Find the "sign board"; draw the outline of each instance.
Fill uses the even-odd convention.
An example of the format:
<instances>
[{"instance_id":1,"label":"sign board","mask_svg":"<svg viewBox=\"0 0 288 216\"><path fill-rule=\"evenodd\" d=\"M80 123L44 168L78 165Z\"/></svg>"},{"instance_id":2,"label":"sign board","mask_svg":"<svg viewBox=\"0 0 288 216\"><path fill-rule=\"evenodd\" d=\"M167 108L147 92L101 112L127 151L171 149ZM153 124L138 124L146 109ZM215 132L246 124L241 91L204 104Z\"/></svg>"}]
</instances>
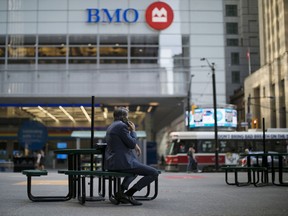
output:
<instances>
[{"instance_id":1,"label":"sign board","mask_svg":"<svg viewBox=\"0 0 288 216\"><path fill-rule=\"evenodd\" d=\"M46 142L48 137L48 133L47 129L44 125L39 122L35 121L25 121L21 126L19 129L18 134L18 139L20 144L23 148L35 151L35 150L39 150L43 148Z\"/></svg>"},{"instance_id":2,"label":"sign board","mask_svg":"<svg viewBox=\"0 0 288 216\"><path fill-rule=\"evenodd\" d=\"M200 108L194 110L194 114L190 113L190 128L207 127L213 127L215 122L214 117L214 109L212 108ZM237 110L230 108L218 108L217 111L217 126L220 127L237 127Z\"/></svg>"},{"instance_id":3,"label":"sign board","mask_svg":"<svg viewBox=\"0 0 288 216\"><path fill-rule=\"evenodd\" d=\"M107 24L116 23L118 24L123 23L134 24L141 20L144 15L143 11L132 8L117 8L113 9L103 8L87 8L87 23L100 23ZM146 23L155 30L163 30L167 28L172 24L174 17L174 13L171 7L167 3L163 2L154 2L148 6L145 12Z\"/></svg>"}]
</instances>

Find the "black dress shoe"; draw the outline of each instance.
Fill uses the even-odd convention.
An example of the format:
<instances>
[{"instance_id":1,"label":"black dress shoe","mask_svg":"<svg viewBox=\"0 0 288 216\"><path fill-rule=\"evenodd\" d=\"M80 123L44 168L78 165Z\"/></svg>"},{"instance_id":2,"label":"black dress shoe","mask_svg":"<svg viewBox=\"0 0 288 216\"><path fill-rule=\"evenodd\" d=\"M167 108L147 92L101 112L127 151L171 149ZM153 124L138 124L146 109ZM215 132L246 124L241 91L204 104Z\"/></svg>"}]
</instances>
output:
<instances>
[{"instance_id":1,"label":"black dress shoe","mask_svg":"<svg viewBox=\"0 0 288 216\"><path fill-rule=\"evenodd\" d=\"M120 200L118 201L123 202L127 202L132 204L133 205L142 205L142 203L137 201L133 196L127 196L126 194L122 194L122 196Z\"/></svg>"},{"instance_id":2,"label":"black dress shoe","mask_svg":"<svg viewBox=\"0 0 288 216\"><path fill-rule=\"evenodd\" d=\"M110 202L114 204L115 205L119 205L120 202L115 196L111 195L113 196L109 197Z\"/></svg>"},{"instance_id":3,"label":"black dress shoe","mask_svg":"<svg viewBox=\"0 0 288 216\"><path fill-rule=\"evenodd\" d=\"M128 204L130 202L128 200L124 199L122 199L122 196L125 194L121 192L116 192L114 198L115 196L115 199L119 202L124 204Z\"/></svg>"}]
</instances>

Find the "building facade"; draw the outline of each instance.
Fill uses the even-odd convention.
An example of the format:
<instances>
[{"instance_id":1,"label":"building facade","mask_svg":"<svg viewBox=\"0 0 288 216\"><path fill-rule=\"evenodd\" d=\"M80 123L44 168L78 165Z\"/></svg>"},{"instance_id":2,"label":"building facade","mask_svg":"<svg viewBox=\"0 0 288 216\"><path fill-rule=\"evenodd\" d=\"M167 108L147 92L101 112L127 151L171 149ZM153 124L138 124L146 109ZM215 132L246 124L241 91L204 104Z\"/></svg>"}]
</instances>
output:
<instances>
[{"instance_id":1,"label":"building facade","mask_svg":"<svg viewBox=\"0 0 288 216\"><path fill-rule=\"evenodd\" d=\"M288 17L287 13L288 9L288 5L287 1L281 0L275 1L259 1L259 25L261 68L253 73L245 79L245 93L247 119L248 121L257 123L260 128L264 126L267 128L287 128L288 117L287 113L288 97L287 89L288 83L288 72L287 65L288 61L287 54L288 46L287 37ZM263 117L265 121L265 125L263 125Z\"/></svg>"},{"instance_id":2,"label":"building facade","mask_svg":"<svg viewBox=\"0 0 288 216\"><path fill-rule=\"evenodd\" d=\"M244 79L253 71L257 70L260 64L259 61L260 57L259 52L258 13L258 5L257 0L248 1L248 0L239 1L235 0L224 0L225 13L224 18L225 22L226 46L225 52L226 58L226 81L227 101L229 101L229 97L233 95L234 90L241 88L243 85ZM247 54L249 54L249 58L247 58Z\"/></svg>"},{"instance_id":3,"label":"building facade","mask_svg":"<svg viewBox=\"0 0 288 216\"><path fill-rule=\"evenodd\" d=\"M89 119L85 118L83 108L91 115L90 104L91 96L95 96L96 109L95 126L104 129L111 123L113 106L128 106L133 112L133 120L137 125L137 129L146 131L148 140L155 141L158 132L179 116L183 116L183 125L190 76L194 75L191 84L191 104L204 105L213 103L211 68L200 58L205 58L216 65L217 102L221 104L226 104L226 88L223 1L207 0L170 0L164 1L165 6L157 1L125 0L118 1L92 0L83 1L79 0L2 0L0 5L0 94L2 129L12 128L17 129L20 118L41 120L48 128L76 128L89 127L90 123ZM15 123L10 125L13 118ZM64 113L63 108L70 116Z\"/></svg>"}]
</instances>

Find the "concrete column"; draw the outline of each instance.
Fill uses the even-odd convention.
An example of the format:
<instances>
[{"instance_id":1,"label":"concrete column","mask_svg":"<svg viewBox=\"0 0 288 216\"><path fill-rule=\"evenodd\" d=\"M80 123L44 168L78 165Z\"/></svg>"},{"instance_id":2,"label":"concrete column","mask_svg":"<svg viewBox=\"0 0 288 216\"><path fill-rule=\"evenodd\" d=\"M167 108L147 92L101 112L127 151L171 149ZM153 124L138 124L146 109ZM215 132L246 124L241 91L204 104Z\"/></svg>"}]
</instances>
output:
<instances>
[{"instance_id":1,"label":"concrete column","mask_svg":"<svg viewBox=\"0 0 288 216\"><path fill-rule=\"evenodd\" d=\"M80 138L77 138L76 141L76 149L80 149Z\"/></svg>"},{"instance_id":2,"label":"concrete column","mask_svg":"<svg viewBox=\"0 0 288 216\"><path fill-rule=\"evenodd\" d=\"M8 142L7 140L6 152L7 150L7 159L10 159L8 160L12 159L14 147L14 145L13 141L9 140Z\"/></svg>"}]
</instances>

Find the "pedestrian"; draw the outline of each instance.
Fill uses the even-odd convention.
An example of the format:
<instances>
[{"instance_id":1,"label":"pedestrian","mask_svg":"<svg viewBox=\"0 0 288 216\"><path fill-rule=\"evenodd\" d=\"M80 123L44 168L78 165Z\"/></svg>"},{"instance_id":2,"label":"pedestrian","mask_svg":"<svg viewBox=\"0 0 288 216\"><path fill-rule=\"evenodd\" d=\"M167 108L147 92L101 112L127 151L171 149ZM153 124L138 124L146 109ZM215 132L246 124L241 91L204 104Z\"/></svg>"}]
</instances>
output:
<instances>
[{"instance_id":1,"label":"pedestrian","mask_svg":"<svg viewBox=\"0 0 288 216\"><path fill-rule=\"evenodd\" d=\"M135 177L125 177L121 185L120 191L115 194L115 198L118 202L123 203L130 203L133 205L142 205L142 203L136 200L133 196L135 192L139 191L143 188L147 186L158 178L158 170L150 166L141 163L137 158L141 154L141 150L137 142L137 136L135 131L135 127L134 123L128 120L129 110L124 107L116 108L113 114L114 118L114 122L108 127L106 134L106 139L107 145L105 153L105 166L107 170L112 171L118 171L135 174ZM130 183L136 178L136 175L144 176L130 188L129 187ZM135 153L138 155L136 157Z\"/></svg>"},{"instance_id":2,"label":"pedestrian","mask_svg":"<svg viewBox=\"0 0 288 216\"><path fill-rule=\"evenodd\" d=\"M188 159L187 172L189 173L193 171L194 172L198 172L197 163L197 161L195 155L195 149L193 147L189 147L187 154L188 155Z\"/></svg>"},{"instance_id":3,"label":"pedestrian","mask_svg":"<svg viewBox=\"0 0 288 216\"><path fill-rule=\"evenodd\" d=\"M44 163L45 157L44 152L45 151L41 150L39 151L38 151L37 155L36 164L36 168L40 170L44 170L45 166L44 168Z\"/></svg>"}]
</instances>

